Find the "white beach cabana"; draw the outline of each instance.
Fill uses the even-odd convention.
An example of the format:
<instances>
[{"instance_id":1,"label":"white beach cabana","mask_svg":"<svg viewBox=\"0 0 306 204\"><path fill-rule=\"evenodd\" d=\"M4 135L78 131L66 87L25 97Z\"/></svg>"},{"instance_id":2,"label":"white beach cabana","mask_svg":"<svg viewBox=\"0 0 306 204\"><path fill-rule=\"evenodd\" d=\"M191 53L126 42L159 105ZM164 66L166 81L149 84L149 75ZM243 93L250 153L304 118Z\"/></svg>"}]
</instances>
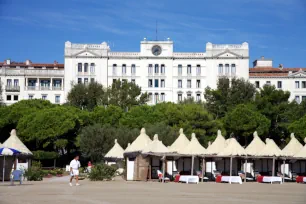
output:
<instances>
[{"instance_id":1,"label":"white beach cabana","mask_svg":"<svg viewBox=\"0 0 306 204\"><path fill-rule=\"evenodd\" d=\"M275 160L278 156L279 157L283 156L283 152L282 151L276 144L273 139L266 138L266 144L264 148L260 152L255 155L263 159L267 159L272 158L272 176L276 175L275 174ZM267 171L269 165L267 160ZM263 161L262 164L263 166ZM263 168L262 169L263 171Z\"/></svg>"},{"instance_id":2,"label":"white beach cabana","mask_svg":"<svg viewBox=\"0 0 306 204\"><path fill-rule=\"evenodd\" d=\"M305 145L295 154L293 155L293 159L294 158L300 161L300 173L306 173L306 138L305 136L304 141ZM302 164L301 166L302 160L304 164L305 164L303 168Z\"/></svg>"},{"instance_id":3,"label":"white beach cabana","mask_svg":"<svg viewBox=\"0 0 306 204\"><path fill-rule=\"evenodd\" d=\"M120 145L117 140L116 138L114 141L114 145L107 153L104 157L105 161L106 164L111 165L117 165L118 170L116 170L120 173L122 173L124 170L124 166L123 162L124 158L124 150Z\"/></svg>"},{"instance_id":4,"label":"white beach cabana","mask_svg":"<svg viewBox=\"0 0 306 204\"><path fill-rule=\"evenodd\" d=\"M178 152L180 154L184 155L191 156L192 159L191 164L191 175L193 175L194 167L194 157L196 156L200 156L205 154L206 153L206 149L201 145L196 137L195 133L192 133L190 142L189 143L184 149ZM196 169L199 169L199 161L197 165L196 164ZM202 170L202 177L203 175L204 174ZM205 162L205 160L202 161Z\"/></svg>"}]
</instances>

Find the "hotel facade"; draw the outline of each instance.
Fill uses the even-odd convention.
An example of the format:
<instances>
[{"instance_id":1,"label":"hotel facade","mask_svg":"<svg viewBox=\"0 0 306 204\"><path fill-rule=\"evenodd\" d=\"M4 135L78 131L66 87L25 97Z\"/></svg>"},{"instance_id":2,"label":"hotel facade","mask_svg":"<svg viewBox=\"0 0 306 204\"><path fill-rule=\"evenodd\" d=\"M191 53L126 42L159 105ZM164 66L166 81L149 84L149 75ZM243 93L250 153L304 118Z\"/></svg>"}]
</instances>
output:
<instances>
[{"instance_id":1,"label":"hotel facade","mask_svg":"<svg viewBox=\"0 0 306 204\"><path fill-rule=\"evenodd\" d=\"M267 84L274 85L278 89L287 90L291 92L290 100L295 100L299 102L306 99L306 68L285 68L281 65L273 69L272 60L263 57L254 61L253 67L249 69L249 45L245 42L241 44L218 44L206 43L206 52L174 52L173 43L169 38L165 41L149 41L145 39L140 42L140 52L113 52L105 42L98 44L77 44L66 41L64 52L64 65L56 62L47 64L41 63L32 63L29 59L22 63L6 60L0 64L0 77L3 91L2 96L4 103L8 105L24 99L32 99L37 98L49 100L53 103L61 104L66 102L67 95L74 84L81 83L87 84L93 81L97 81L106 87L110 86L114 80L119 79L135 83L141 87L143 92L147 92L149 96L148 105L168 101L176 103L187 98L193 98L197 100L204 100L204 89L208 86L216 89L218 78L225 76L231 78L235 77L247 79L258 88Z\"/></svg>"}]
</instances>

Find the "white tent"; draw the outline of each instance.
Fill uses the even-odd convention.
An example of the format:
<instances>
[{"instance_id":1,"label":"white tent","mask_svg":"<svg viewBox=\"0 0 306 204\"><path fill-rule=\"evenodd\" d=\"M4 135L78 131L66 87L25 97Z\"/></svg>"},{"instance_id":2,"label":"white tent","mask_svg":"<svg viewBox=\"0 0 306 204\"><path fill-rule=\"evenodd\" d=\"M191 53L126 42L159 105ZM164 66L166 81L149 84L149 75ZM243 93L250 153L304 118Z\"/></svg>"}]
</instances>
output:
<instances>
[{"instance_id":1,"label":"white tent","mask_svg":"<svg viewBox=\"0 0 306 204\"><path fill-rule=\"evenodd\" d=\"M246 155L250 156L254 156L256 155L264 149L265 145L265 144L260 138L257 133L257 132L256 130L253 134L253 139L251 143L249 144L245 150Z\"/></svg>"},{"instance_id":2,"label":"white tent","mask_svg":"<svg viewBox=\"0 0 306 204\"><path fill-rule=\"evenodd\" d=\"M304 139L305 144L301 150L298 150L300 151L296 153L293 157L297 158L301 158L306 159L306 136Z\"/></svg>"},{"instance_id":3,"label":"white tent","mask_svg":"<svg viewBox=\"0 0 306 204\"><path fill-rule=\"evenodd\" d=\"M21 154L28 155L32 155L32 153L21 141L17 136L16 134L16 130L14 129L13 129L10 134L10 136L3 144L3 146L10 148L16 149L17 150L21 152Z\"/></svg>"},{"instance_id":4,"label":"white tent","mask_svg":"<svg viewBox=\"0 0 306 204\"><path fill-rule=\"evenodd\" d=\"M152 141L146 133L145 128L142 128L140 132L140 135L134 140L130 146L128 146L124 152L126 153L129 152L141 152L146 146L152 142Z\"/></svg>"},{"instance_id":5,"label":"white tent","mask_svg":"<svg viewBox=\"0 0 306 204\"><path fill-rule=\"evenodd\" d=\"M152 142L145 147L142 151L143 154L152 154L150 153L157 154L165 154L170 152L168 148L158 139L158 135L156 134L155 134Z\"/></svg>"},{"instance_id":6,"label":"white tent","mask_svg":"<svg viewBox=\"0 0 306 204\"><path fill-rule=\"evenodd\" d=\"M118 159L124 159L123 152L124 154L124 150L123 149L117 141L117 139L115 139L114 144L114 145L105 156L105 158Z\"/></svg>"},{"instance_id":7,"label":"white tent","mask_svg":"<svg viewBox=\"0 0 306 204\"><path fill-rule=\"evenodd\" d=\"M173 152L179 152L183 150L190 142L183 132L183 131L182 127L179 131L179 135L177 139L174 142L169 148L170 151Z\"/></svg>"},{"instance_id":8,"label":"white tent","mask_svg":"<svg viewBox=\"0 0 306 204\"><path fill-rule=\"evenodd\" d=\"M225 139L222 135L220 130L218 130L216 139L215 140L206 150L206 154L209 155L216 155L221 152L225 148L226 144Z\"/></svg>"},{"instance_id":9,"label":"white tent","mask_svg":"<svg viewBox=\"0 0 306 204\"><path fill-rule=\"evenodd\" d=\"M286 145L282 151L284 156L292 157L293 156L300 151L303 147L303 145L295 138L294 133L291 133L290 138L291 136L291 138L290 142Z\"/></svg>"}]
</instances>

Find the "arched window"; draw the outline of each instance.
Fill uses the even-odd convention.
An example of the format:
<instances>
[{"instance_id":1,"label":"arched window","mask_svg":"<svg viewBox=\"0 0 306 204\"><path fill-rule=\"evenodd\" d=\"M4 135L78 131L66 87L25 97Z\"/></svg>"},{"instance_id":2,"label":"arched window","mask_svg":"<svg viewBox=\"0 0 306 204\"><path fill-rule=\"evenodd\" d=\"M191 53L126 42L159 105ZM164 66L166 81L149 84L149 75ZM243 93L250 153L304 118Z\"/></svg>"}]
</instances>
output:
<instances>
[{"instance_id":1,"label":"arched window","mask_svg":"<svg viewBox=\"0 0 306 204\"><path fill-rule=\"evenodd\" d=\"M90 66L90 71L91 73L95 73L95 63L91 63Z\"/></svg>"},{"instance_id":2,"label":"arched window","mask_svg":"<svg viewBox=\"0 0 306 204\"><path fill-rule=\"evenodd\" d=\"M219 74L223 74L223 64L219 64L218 68L218 72Z\"/></svg>"}]
</instances>

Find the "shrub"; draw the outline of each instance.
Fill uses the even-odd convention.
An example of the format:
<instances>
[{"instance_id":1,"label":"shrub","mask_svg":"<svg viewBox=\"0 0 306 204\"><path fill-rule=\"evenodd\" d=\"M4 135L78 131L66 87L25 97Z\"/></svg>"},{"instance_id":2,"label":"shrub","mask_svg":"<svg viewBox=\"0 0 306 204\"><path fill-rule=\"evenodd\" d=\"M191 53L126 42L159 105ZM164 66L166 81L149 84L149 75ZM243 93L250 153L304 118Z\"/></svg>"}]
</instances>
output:
<instances>
[{"instance_id":1,"label":"shrub","mask_svg":"<svg viewBox=\"0 0 306 204\"><path fill-rule=\"evenodd\" d=\"M114 177L116 172L116 168L114 168L105 164L101 163L94 166L89 174L89 179L92 181L97 181L110 180Z\"/></svg>"},{"instance_id":2,"label":"shrub","mask_svg":"<svg viewBox=\"0 0 306 204\"><path fill-rule=\"evenodd\" d=\"M56 174L58 175L62 175L64 172L64 170L60 168L56 168L58 169L55 169Z\"/></svg>"},{"instance_id":3,"label":"shrub","mask_svg":"<svg viewBox=\"0 0 306 204\"><path fill-rule=\"evenodd\" d=\"M42 169L38 167L32 166L32 167L25 171L25 177L26 177L28 181L42 181L43 179L44 173Z\"/></svg>"}]
</instances>

